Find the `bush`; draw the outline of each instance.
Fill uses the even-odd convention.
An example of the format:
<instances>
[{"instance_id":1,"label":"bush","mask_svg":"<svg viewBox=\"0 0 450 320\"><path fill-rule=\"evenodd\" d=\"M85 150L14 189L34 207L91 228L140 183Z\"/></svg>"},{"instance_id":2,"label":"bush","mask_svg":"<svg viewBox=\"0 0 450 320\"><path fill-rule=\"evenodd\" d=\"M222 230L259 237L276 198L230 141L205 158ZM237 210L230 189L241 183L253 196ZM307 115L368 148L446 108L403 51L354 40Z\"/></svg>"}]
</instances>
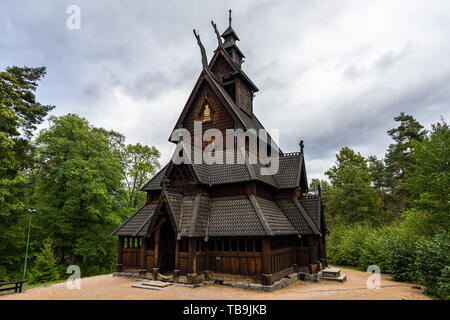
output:
<instances>
[{"instance_id":1,"label":"bush","mask_svg":"<svg viewBox=\"0 0 450 320\"><path fill-rule=\"evenodd\" d=\"M450 299L450 233L447 231L436 233L432 238L424 238L417 242L417 256L414 265L416 270L418 282L426 286L426 291L430 294L441 298Z\"/></svg>"},{"instance_id":2,"label":"bush","mask_svg":"<svg viewBox=\"0 0 450 320\"><path fill-rule=\"evenodd\" d=\"M37 255L35 260L34 265L31 271L31 283L37 283L58 280L59 276L58 268L55 256L54 255L52 247L52 243L49 238L43 241L43 246L41 252Z\"/></svg>"},{"instance_id":3,"label":"bush","mask_svg":"<svg viewBox=\"0 0 450 320\"><path fill-rule=\"evenodd\" d=\"M423 223L429 216L425 213L412 210L405 213L403 222L396 226L391 226L374 229L366 226L358 225L348 226L340 224L333 226L327 242L328 259L331 264L356 267L364 270L370 265L377 265L383 273L390 273L396 281L417 282L425 286L428 294L444 299L450 299L450 240L450 235L448 231L431 234L428 228Z\"/></svg>"},{"instance_id":4,"label":"bush","mask_svg":"<svg viewBox=\"0 0 450 320\"><path fill-rule=\"evenodd\" d=\"M416 276L414 264L417 255L416 248L416 236L405 234L400 228L397 233L392 236L387 244L388 261L390 270L394 280L399 281L414 281Z\"/></svg>"},{"instance_id":5,"label":"bush","mask_svg":"<svg viewBox=\"0 0 450 320\"><path fill-rule=\"evenodd\" d=\"M371 231L369 227L360 225L348 226L336 225L328 238L328 245L327 252L328 250L329 261L331 264L352 266L357 267L362 267L361 259L362 253L361 248L365 247L369 235Z\"/></svg>"}]
</instances>

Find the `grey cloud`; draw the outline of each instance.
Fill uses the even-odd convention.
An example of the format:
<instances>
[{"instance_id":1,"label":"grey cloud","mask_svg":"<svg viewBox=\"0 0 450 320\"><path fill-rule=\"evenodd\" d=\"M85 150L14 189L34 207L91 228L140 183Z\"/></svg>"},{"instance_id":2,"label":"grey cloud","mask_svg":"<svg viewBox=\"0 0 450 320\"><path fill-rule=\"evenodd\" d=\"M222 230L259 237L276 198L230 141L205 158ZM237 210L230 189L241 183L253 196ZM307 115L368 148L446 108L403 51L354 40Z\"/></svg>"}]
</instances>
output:
<instances>
[{"instance_id":1,"label":"grey cloud","mask_svg":"<svg viewBox=\"0 0 450 320\"><path fill-rule=\"evenodd\" d=\"M47 76L39 87L38 98L45 103L57 105L54 114L77 113L99 125L125 133L129 141L155 145L163 151L163 159L168 160L173 146L166 140L201 71L200 53L192 33L193 28L198 29L210 59L217 44L210 22L214 20L222 31L228 24L228 8L233 8L233 26L241 39L238 45L247 57L243 68L261 90L256 94L254 111L266 128L281 128L281 146L285 152L298 150L298 139L304 139L307 160L310 164L309 179L322 176L341 147L346 145L371 154L382 155L390 142L385 132L394 125L393 117L401 111L413 114L424 124L439 121L440 114L448 119L450 95L450 23L445 14L450 7L448 2L405 1L401 9L381 1L368 8L366 3L357 1L327 2L309 1L233 1L229 2L181 1L76 1L82 11L82 30L70 31L65 26L66 8L72 1L52 0L44 4L33 1L0 2L0 12L6 13L0 21L0 69L10 65L47 66ZM125 95L125 102L115 96L118 91ZM415 21L414 25L405 26L404 21Z\"/></svg>"}]
</instances>

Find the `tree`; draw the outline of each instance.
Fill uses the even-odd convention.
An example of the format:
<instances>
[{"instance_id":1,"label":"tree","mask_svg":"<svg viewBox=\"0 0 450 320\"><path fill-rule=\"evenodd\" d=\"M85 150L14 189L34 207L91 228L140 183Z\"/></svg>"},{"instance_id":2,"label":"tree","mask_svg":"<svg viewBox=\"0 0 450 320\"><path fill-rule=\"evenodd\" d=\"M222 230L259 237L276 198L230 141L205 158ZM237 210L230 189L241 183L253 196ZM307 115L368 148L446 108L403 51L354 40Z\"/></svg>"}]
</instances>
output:
<instances>
[{"instance_id":1,"label":"tree","mask_svg":"<svg viewBox=\"0 0 450 320\"><path fill-rule=\"evenodd\" d=\"M321 191L325 191L330 187L329 183L325 180L324 180L313 178L310 184L309 191L315 193L318 191L318 188L320 185Z\"/></svg>"},{"instance_id":2,"label":"tree","mask_svg":"<svg viewBox=\"0 0 450 320\"><path fill-rule=\"evenodd\" d=\"M408 199L409 199L405 185L406 173L413 171L413 160L412 156L413 152L413 141L422 141L426 135L427 131L423 130L423 126L412 116L401 112L394 120L400 123L398 127L392 129L387 132L389 136L393 139L395 143L389 145L385 158L386 170L388 179L387 184L390 188L390 192L393 198L393 202L396 206L395 210L399 212L405 210Z\"/></svg>"},{"instance_id":3,"label":"tree","mask_svg":"<svg viewBox=\"0 0 450 320\"><path fill-rule=\"evenodd\" d=\"M441 123L433 124L431 132L429 136L424 138L421 142L417 141L411 142L414 149L412 171L407 173L407 178L406 187L408 191L414 198L413 205L419 209L429 211L430 213L430 222L434 227L449 230L450 224L450 178L449 174L450 158L450 132L448 124L443 119Z\"/></svg>"},{"instance_id":4,"label":"tree","mask_svg":"<svg viewBox=\"0 0 450 320\"><path fill-rule=\"evenodd\" d=\"M377 202L377 194L375 190L370 184L371 179L365 158L361 155L356 153L351 149L344 146L336 156L337 160L334 166L329 169L325 174L330 178L331 186L326 193L327 205L327 209L331 216L337 216L342 220L348 223L354 223L363 222L375 225L379 223L380 218Z\"/></svg>"},{"instance_id":5,"label":"tree","mask_svg":"<svg viewBox=\"0 0 450 320\"><path fill-rule=\"evenodd\" d=\"M128 193L128 208L136 208L141 203L145 201L144 199L139 199L139 196L143 197L145 196L139 190L150 178L155 173L155 169L160 167L158 160L160 153L154 146L150 147L138 143L134 145L128 144L124 150L125 179Z\"/></svg>"},{"instance_id":6,"label":"tree","mask_svg":"<svg viewBox=\"0 0 450 320\"><path fill-rule=\"evenodd\" d=\"M387 184L386 169L383 161L376 158L376 156L369 156L368 159L369 167L369 171L371 178L372 183L376 189L378 194L379 205L379 209L381 214L382 220L383 225L386 225L385 208L384 199L386 191Z\"/></svg>"},{"instance_id":7,"label":"tree","mask_svg":"<svg viewBox=\"0 0 450 320\"><path fill-rule=\"evenodd\" d=\"M83 267L82 271L89 270L90 266L102 267L106 270L111 270L115 259L115 240L109 235L120 223L124 216L121 196L123 193L122 182L124 174L119 157L113 152L108 135L102 130L92 127L85 119L73 114L50 118L50 128L42 131L37 139L37 144L41 162L37 193L35 197L39 214L36 219L43 233L50 234L55 248L61 263L77 264Z\"/></svg>"},{"instance_id":8,"label":"tree","mask_svg":"<svg viewBox=\"0 0 450 320\"><path fill-rule=\"evenodd\" d=\"M31 279L33 283L47 282L48 281L58 280L59 277L57 263L52 247L52 241L48 238L43 241L41 251L37 255L32 269L31 270Z\"/></svg>"},{"instance_id":9,"label":"tree","mask_svg":"<svg viewBox=\"0 0 450 320\"><path fill-rule=\"evenodd\" d=\"M25 191L27 187L27 171L33 164L33 149L30 140L37 124L41 123L46 115L53 107L40 104L34 94L37 88L37 84L45 74L45 68L10 67L0 73L0 257L0 279L9 279L20 270L25 241L26 217L25 203L29 198ZM3 273L2 270L9 270Z\"/></svg>"}]
</instances>

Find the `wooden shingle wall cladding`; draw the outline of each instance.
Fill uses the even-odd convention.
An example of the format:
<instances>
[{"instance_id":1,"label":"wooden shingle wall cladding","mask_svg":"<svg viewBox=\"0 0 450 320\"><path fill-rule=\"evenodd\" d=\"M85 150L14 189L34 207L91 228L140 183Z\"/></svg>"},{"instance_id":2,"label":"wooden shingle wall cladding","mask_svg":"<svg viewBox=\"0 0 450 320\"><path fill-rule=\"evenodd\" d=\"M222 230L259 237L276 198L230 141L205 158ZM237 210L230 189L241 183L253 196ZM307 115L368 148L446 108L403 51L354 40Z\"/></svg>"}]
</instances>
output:
<instances>
[{"instance_id":1,"label":"wooden shingle wall cladding","mask_svg":"<svg viewBox=\"0 0 450 320\"><path fill-rule=\"evenodd\" d=\"M237 97L237 105L248 114L251 115L252 113L252 108L253 92L242 82L244 81L239 81L238 80L237 85L238 90L235 91L238 92Z\"/></svg>"},{"instance_id":2,"label":"wooden shingle wall cladding","mask_svg":"<svg viewBox=\"0 0 450 320\"><path fill-rule=\"evenodd\" d=\"M225 79L230 77L232 75L233 71L233 70L229 64L222 55L219 55L211 71L220 79L222 77Z\"/></svg>"},{"instance_id":3,"label":"wooden shingle wall cladding","mask_svg":"<svg viewBox=\"0 0 450 320\"><path fill-rule=\"evenodd\" d=\"M222 132L223 140L223 145L226 146L226 129L234 129L235 123L233 119L217 96L206 82L205 80L201 86L196 97L193 102L193 106L190 109L183 122L183 127L189 131L192 139L192 143L194 143L194 121L202 121L204 108L207 103L210 108L212 121L204 123L202 123L202 134L209 129L217 129Z\"/></svg>"}]
</instances>

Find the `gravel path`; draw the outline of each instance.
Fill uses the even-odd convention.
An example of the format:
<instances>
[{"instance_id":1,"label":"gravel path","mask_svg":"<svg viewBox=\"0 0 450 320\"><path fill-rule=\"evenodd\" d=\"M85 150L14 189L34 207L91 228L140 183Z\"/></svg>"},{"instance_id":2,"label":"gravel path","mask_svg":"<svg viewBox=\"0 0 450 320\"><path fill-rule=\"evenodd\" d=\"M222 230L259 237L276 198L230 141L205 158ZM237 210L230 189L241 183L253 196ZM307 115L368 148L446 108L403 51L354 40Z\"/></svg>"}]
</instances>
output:
<instances>
[{"instance_id":1,"label":"gravel path","mask_svg":"<svg viewBox=\"0 0 450 320\"><path fill-rule=\"evenodd\" d=\"M217 285L205 285L194 289L178 285L168 287L160 291L132 288L131 285L137 283L135 279L105 275L86 278L81 279L81 290L71 290L66 287L66 283L61 283L28 289L19 294L9 294L0 296L0 300L13 299L31 299L36 300L59 299L82 299L95 300L104 299L113 300L134 299L139 300L156 299L165 300L180 299L209 300L232 299L284 299L288 300L293 299L301 300L306 299L315 300L320 299L343 300L351 299L355 300L364 299L375 300L379 299L386 300L398 300L402 299L413 300L425 300L429 298L423 294L423 290L413 289L411 284L392 281L389 275L381 275L381 288L371 290L366 287L367 273L348 269L342 269L341 273L347 274L347 281L343 283L324 281L318 283L299 281L285 288L269 293L228 287Z\"/></svg>"}]
</instances>

